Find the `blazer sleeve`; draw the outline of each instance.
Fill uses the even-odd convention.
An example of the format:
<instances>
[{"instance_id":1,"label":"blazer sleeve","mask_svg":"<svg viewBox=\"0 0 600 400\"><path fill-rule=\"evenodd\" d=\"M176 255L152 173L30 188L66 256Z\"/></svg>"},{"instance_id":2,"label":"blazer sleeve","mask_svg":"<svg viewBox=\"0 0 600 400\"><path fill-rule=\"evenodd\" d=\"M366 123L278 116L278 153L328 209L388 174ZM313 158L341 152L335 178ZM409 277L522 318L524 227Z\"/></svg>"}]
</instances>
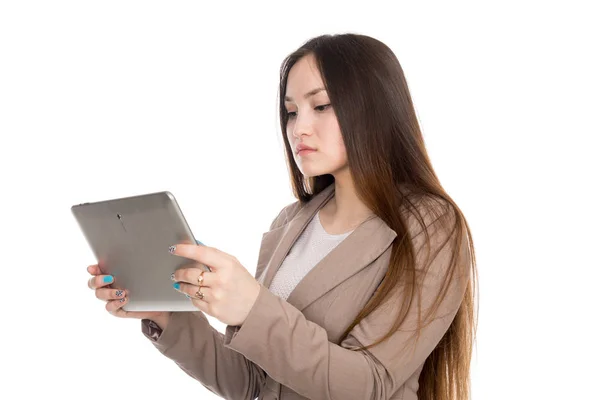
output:
<instances>
[{"instance_id":1,"label":"blazer sleeve","mask_svg":"<svg viewBox=\"0 0 600 400\"><path fill-rule=\"evenodd\" d=\"M204 314L199 312L173 312L166 328L162 331L152 320L142 319L142 332L164 356L172 360L187 374L197 380L206 388L217 395L229 399L255 399L258 395L266 380L265 371L237 351L224 347L225 336L231 336L235 328L227 325L225 335L213 328ZM271 223L270 230L285 222L287 215L285 207Z\"/></svg>"},{"instance_id":2,"label":"blazer sleeve","mask_svg":"<svg viewBox=\"0 0 600 400\"><path fill-rule=\"evenodd\" d=\"M300 311L262 286L258 297L246 320L224 343L225 347L239 352L260 367L275 380L303 396L313 399L389 399L425 361L448 329L462 301L468 281L468 270L466 236L459 256L459 272L452 280L437 312L426 327L421 330L418 340L414 339L418 318L418 301L413 301L406 319L392 336L382 343L363 351L351 351L363 345L371 344L388 332L397 316L398 299L403 290L394 293L380 306L353 328L340 344L329 342L326 329L307 319ZM432 223L426 230L430 234L433 251L437 243L439 252L430 259L423 247L425 230L412 237L416 252L417 278L422 275L423 294L421 300L422 309L427 310L441 290L441 283L446 272L451 253L452 240L442 247L442 242L450 237L445 230Z\"/></svg>"}]
</instances>

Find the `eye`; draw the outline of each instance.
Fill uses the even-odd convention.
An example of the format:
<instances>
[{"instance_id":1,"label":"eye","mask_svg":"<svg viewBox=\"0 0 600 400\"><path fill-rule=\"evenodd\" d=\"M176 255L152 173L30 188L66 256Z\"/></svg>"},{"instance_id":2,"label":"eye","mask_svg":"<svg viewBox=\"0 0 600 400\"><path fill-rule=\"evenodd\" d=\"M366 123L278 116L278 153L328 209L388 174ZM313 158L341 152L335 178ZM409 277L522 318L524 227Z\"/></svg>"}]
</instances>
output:
<instances>
[{"instance_id":1,"label":"eye","mask_svg":"<svg viewBox=\"0 0 600 400\"><path fill-rule=\"evenodd\" d=\"M327 108L331 106L331 104L326 104L324 105L320 105L315 107L315 110L322 112L326 110ZM290 119L296 117L296 112L287 112L287 116L289 120Z\"/></svg>"}]
</instances>

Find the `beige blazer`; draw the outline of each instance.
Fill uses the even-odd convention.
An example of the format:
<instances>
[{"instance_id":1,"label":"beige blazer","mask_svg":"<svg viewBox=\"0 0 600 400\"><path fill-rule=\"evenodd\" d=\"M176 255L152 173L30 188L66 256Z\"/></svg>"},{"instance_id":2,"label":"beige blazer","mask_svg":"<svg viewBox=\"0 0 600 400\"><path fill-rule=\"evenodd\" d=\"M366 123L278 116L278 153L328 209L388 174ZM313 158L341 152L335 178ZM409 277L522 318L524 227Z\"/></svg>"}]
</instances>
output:
<instances>
[{"instance_id":1,"label":"beige blazer","mask_svg":"<svg viewBox=\"0 0 600 400\"><path fill-rule=\"evenodd\" d=\"M418 378L424 362L447 330L457 311L465 292L468 269L465 262L464 274L454 279L434 321L425 328L417 342L410 340L416 321L417 306L415 301L406 321L390 339L366 351L358 352L350 350L373 342L388 331L396 317L397 296L355 326L348 336L342 337L343 332L374 293L387 271L392 241L398 235L377 216L366 220L326 256L302 279L286 301L271 293L268 288L289 250L315 214L334 194L333 183L302 207L298 201L283 208L262 238L255 277L262 283L258 298L242 326L227 326L225 335L214 329L202 312L175 312L168 326L153 343L158 350L213 393L227 399L395 399L413 400L417 398ZM434 261L424 278L423 308L429 306L438 291L450 253L445 246ZM414 221L408 225L417 250L424 241ZM417 255L417 269L422 267L423 255L421 251ZM442 236L428 228L434 241ZM466 249L461 255L466 261Z\"/></svg>"}]
</instances>

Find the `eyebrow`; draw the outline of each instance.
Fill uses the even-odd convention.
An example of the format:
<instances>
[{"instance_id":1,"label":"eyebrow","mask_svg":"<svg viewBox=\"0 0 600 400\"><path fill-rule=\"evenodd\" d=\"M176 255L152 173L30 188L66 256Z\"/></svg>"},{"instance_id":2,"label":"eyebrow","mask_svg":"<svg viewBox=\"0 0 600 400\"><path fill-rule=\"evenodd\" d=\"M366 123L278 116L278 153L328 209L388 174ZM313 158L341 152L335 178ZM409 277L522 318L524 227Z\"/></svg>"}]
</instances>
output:
<instances>
[{"instance_id":1,"label":"eyebrow","mask_svg":"<svg viewBox=\"0 0 600 400\"><path fill-rule=\"evenodd\" d=\"M323 91L326 89L322 87L320 87L312 90L306 93L303 97L306 99L312 96L313 96L321 91ZM286 97L284 98L286 102L291 102L292 100L292 98L288 96L284 96Z\"/></svg>"}]
</instances>

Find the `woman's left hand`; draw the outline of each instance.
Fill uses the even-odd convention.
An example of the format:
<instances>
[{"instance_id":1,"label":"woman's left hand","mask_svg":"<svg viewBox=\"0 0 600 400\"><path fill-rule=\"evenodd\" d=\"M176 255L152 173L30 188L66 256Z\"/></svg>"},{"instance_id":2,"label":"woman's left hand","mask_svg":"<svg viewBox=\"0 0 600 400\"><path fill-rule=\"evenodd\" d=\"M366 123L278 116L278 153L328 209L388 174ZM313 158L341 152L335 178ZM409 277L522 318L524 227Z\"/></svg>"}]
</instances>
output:
<instances>
[{"instance_id":1,"label":"woman's left hand","mask_svg":"<svg viewBox=\"0 0 600 400\"><path fill-rule=\"evenodd\" d=\"M168 249L172 254L188 258L197 261L188 267L177 270L171 278L176 282L174 285L175 289L188 295L196 307L201 311L216 318L223 323L233 326L242 325L254 304L260 292L260 284L235 257L214 248L203 245L187 244L178 244ZM199 277L203 270L199 264L209 265L211 271L204 272L202 282L199 287ZM199 288L204 297L200 299L197 295Z\"/></svg>"}]
</instances>

